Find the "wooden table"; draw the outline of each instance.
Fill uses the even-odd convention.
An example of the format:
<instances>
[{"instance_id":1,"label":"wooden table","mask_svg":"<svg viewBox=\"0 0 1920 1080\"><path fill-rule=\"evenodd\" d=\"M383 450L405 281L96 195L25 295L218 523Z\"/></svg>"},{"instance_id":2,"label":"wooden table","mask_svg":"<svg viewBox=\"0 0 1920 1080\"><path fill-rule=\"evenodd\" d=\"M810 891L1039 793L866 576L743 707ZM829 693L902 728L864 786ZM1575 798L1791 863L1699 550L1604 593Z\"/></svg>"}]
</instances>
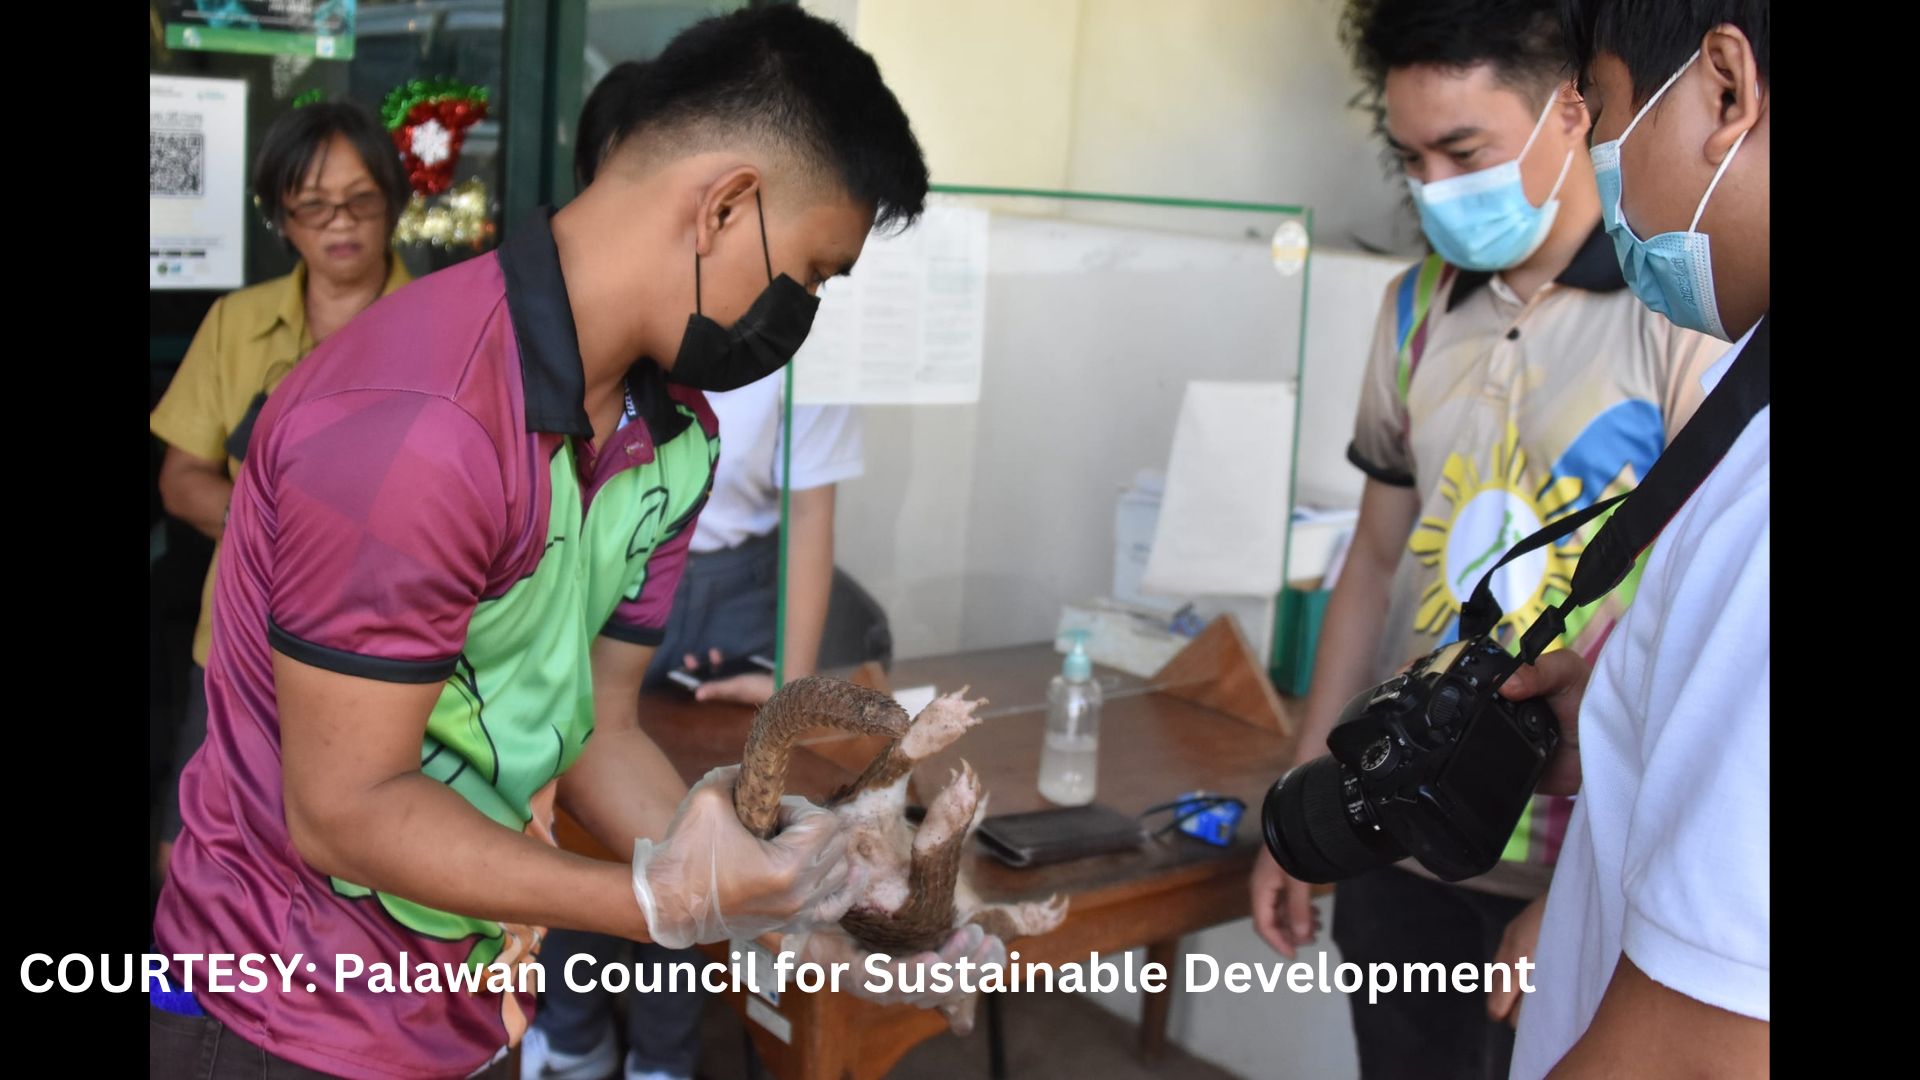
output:
<instances>
[{"instance_id":1,"label":"wooden table","mask_svg":"<svg viewBox=\"0 0 1920 1080\"><path fill-rule=\"evenodd\" d=\"M1248 914L1246 879L1260 840L1257 816L1264 793L1288 760L1289 742L1282 734L1146 688L1142 681L1105 668L1096 670L1108 697L1103 709L1097 801L1131 815L1193 789L1237 796L1249 805L1233 846L1221 849L1178 834L1135 851L1024 870L1006 867L972 845L963 870L984 900L1040 899L1059 892L1071 900L1067 920L1051 935L1007 943L1025 962L1085 964L1090 955L1141 946L1178 981L1180 937ZM918 801L937 792L962 756L972 764L990 795L990 815L1044 808L1036 786L1048 680L1061 662L1049 643L896 663L889 676L896 691L932 684L944 692L970 684L972 696L989 698L982 723L945 753L922 765L913 782ZM803 994L789 988L776 1009L748 994L730 994L771 1074L784 1080L881 1078L915 1044L946 1029L939 1012L873 1005L847 994ZM716 765L737 762L752 713L745 708L699 705L680 695L646 698L641 711L643 725L689 782ZM857 737L828 734L808 741L792 762L788 790L817 800L852 776L873 754L872 744ZM1142 1053L1155 1056L1163 1045L1170 991L1147 997L1142 1016ZM605 854L565 819L560 828L563 845L591 853ZM724 960L725 945L710 952Z\"/></svg>"}]
</instances>

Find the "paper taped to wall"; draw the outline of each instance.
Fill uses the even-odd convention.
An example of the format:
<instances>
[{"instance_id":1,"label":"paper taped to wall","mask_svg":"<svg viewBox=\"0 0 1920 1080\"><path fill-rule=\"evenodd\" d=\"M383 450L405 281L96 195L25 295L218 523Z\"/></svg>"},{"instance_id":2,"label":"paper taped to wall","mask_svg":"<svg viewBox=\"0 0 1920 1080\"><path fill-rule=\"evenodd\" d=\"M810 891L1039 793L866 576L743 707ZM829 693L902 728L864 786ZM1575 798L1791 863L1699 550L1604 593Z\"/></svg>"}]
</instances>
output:
<instances>
[{"instance_id":1,"label":"paper taped to wall","mask_svg":"<svg viewBox=\"0 0 1920 1080\"><path fill-rule=\"evenodd\" d=\"M794 360L794 403L804 405L841 404L962 404L979 400L984 350L989 211L971 207L929 206L916 225L896 237L876 230L866 242L854 274L825 284L813 328Z\"/></svg>"},{"instance_id":2,"label":"paper taped to wall","mask_svg":"<svg viewBox=\"0 0 1920 1080\"><path fill-rule=\"evenodd\" d=\"M1270 598L1283 587L1295 415L1295 391L1290 384L1275 382L1193 382L1188 384L1176 425L1164 496L1143 586L1146 591L1180 596L1229 595Z\"/></svg>"}]
</instances>

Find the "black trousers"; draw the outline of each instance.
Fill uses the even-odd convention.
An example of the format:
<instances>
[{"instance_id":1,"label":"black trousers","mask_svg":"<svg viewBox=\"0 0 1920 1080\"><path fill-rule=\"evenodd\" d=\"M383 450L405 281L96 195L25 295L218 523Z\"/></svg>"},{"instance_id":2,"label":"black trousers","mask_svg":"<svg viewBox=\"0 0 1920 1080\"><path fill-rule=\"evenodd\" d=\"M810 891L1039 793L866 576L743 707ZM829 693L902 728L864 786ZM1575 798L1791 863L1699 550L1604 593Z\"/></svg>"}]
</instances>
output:
<instances>
[{"instance_id":1,"label":"black trousers","mask_svg":"<svg viewBox=\"0 0 1920 1080\"><path fill-rule=\"evenodd\" d=\"M667 679L668 672L682 667L685 655L693 654L704 664L709 648L719 648L727 659L740 659L759 653L770 659L775 656L779 574L779 536L777 532L749 540L732 549L690 555L673 603L666 632L645 677L645 686L658 689L672 685Z\"/></svg>"},{"instance_id":2,"label":"black trousers","mask_svg":"<svg viewBox=\"0 0 1920 1080\"><path fill-rule=\"evenodd\" d=\"M1389 963L1399 972L1405 963L1482 964L1492 961L1508 923L1526 906L1526 902L1438 882L1391 866L1341 883L1336 888L1332 936L1347 964ZM1449 1080L1506 1080L1513 1047L1513 1029L1487 1019L1485 992L1457 993L1449 985L1443 992L1398 991L1380 994L1378 1004L1369 1004L1365 991L1349 995L1362 1080Z\"/></svg>"}]
</instances>

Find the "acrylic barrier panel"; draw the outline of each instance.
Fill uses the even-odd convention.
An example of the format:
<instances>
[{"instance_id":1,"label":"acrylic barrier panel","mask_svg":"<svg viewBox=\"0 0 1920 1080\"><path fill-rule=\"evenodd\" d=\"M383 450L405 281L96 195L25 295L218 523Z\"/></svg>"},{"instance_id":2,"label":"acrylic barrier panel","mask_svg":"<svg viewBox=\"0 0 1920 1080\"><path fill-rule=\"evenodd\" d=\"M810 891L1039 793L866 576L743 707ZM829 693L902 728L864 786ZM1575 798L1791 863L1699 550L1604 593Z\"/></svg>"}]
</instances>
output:
<instances>
[{"instance_id":1,"label":"acrylic barrier panel","mask_svg":"<svg viewBox=\"0 0 1920 1080\"><path fill-rule=\"evenodd\" d=\"M1199 613L1234 611L1253 646L1266 656L1289 516L1310 227L1304 210L1067 195L936 194L927 217L909 233L870 241L851 278L827 285L813 334L791 367L787 400L795 475L803 487L824 449L809 437L834 410L848 410L862 432L861 472L835 487L834 563L858 588L836 588L822 666L854 661L872 641L848 611L885 620L895 660L1053 640L1069 608L1085 612L1114 599L1162 623L1191 599ZM1151 591L1156 579L1210 590L1239 589L1243 594ZM801 565L791 527L782 530L789 570Z\"/></svg>"}]
</instances>

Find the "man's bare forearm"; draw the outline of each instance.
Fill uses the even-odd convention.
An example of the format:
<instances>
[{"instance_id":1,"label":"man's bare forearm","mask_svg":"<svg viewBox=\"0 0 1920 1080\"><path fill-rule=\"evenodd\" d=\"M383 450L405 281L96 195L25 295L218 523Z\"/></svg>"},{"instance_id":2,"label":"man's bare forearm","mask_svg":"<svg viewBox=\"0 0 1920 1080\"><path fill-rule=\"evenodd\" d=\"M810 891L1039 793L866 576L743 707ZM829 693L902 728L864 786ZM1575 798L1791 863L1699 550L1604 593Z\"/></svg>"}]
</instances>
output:
<instances>
[{"instance_id":1,"label":"man's bare forearm","mask_svg":"<svg viewBox=\"0 0 1920 1080\"><path fill-rule=\"evenodd\" d=\"M1367 687L1386 625L1392 581L1418 509L1418 497L1413 491L1370 480L1366 484L1348 562L1334 588L1322 626L1305 716L1296 744L1295 761L1308 760L1326 752L1325 740L1351 697Z\"/></svg>"},{"instance_id":2,"label":"man's bare forearm","mask_svg":"<svg viewBox=\"0 0 1920 1080\"><path fill-rule=\"evenodd\" d=\"M170 446L158 481L164 508L171 515L216 541L221 538L234 483L225 475L223 464L204 461Z\"/></svg>"},{"instance_id":3,"label":"man's bare forearm","mask_svg":"<svg viewBox=\"0 0 1920 1080\"><path fill-rule=\"evenodd\" d=\"M831 485L794 493L791 517L786 590L787 608L784 645L784 676L789 680L815 673L829 605L834 569L834 541L835 487Z\"/></svg>"},{"instance_id":4,"label":"man's bare forearm","mask_svg":"<svg viewBox=\"0 0 1920 1080\"><path fill-rule=\"evenodd\" d=\"M630 856L636 838L658 839L664 837L678 807L687 794L687 785L654 741L634 724L597 730L580 757L561 780L559 803L588 833L622 859Z\"/></svg>"},{"instance_id":5,"label":"man's bare forearm","mask_svg":"<svg viewBox=\"0 0 1920 1080\"><path fill-rule=\"evenodd\" d=\"M647 941L645 923L634 895L629 867L565 852L494 822L441 782L417 772L394 777L361 793L351 807L315 820L289 806L289 825L302 856L320 872L434 908L483 919L590 931Z\"/></svg>"}]
</instances>

